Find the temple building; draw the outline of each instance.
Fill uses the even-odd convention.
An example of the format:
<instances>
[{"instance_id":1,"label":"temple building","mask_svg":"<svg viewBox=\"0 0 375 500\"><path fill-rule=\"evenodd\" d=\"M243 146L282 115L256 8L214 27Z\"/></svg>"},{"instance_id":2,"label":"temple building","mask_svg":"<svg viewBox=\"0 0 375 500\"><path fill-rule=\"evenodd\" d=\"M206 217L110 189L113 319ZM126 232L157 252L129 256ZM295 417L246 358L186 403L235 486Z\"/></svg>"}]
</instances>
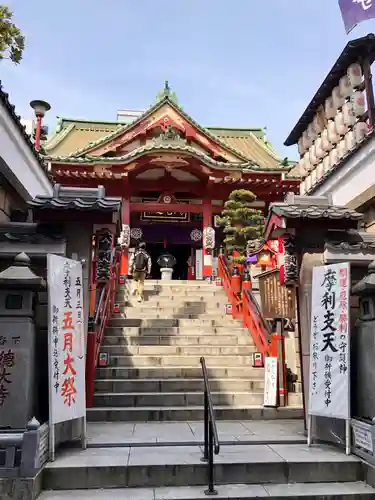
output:
<instances>
[{"instance_id":1,"label":"temple building","mask_svg":"<svg viewBox=\"0 0 375 500\"><path fill-rule=\"evenodd\" d=\"M43 146L50 171L57 183L66 187L104 187L107 196L122 197L122 237L128 249L123 257L121 274L127 275L128 252L140 238L144 239L154 260L165 249L177 258L174 278L183 278L185 266L189 262L189 279L200 279L212 276L216 252L222 240L222 230L215 227L215 215L221 213L223 205L233 189L249 189L257 196L253 206L267 212L270 202L282 200L288 192L298 192L300 180L292 164L278 155L267 140L263 129L249 128L202 127L179 106L176 95L166 82L155 103L146 111L121 111L114 122L59 118L56 131ZM153 277L158 278L158 266L154 266Z\"/></svg>"}]
</instances>

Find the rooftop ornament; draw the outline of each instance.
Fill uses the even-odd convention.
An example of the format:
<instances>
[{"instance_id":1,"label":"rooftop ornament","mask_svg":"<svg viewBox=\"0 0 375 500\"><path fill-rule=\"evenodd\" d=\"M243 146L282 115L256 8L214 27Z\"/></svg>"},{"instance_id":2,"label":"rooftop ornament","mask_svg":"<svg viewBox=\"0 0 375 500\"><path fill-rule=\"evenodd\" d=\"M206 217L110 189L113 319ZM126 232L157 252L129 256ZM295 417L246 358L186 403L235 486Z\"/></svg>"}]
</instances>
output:
<instances>
[{"instance_id":1,"label":"rooftop ornament","mask_svg":"<svg viewBox=\"0 0 375 500\"><path fill-rule=\"evenodd\" d=\"M160 91L159 92L156 97L156 102L159 102L166 98L167 98L172 102L177 105L178 105L178 99L176 93L172 91L168 81L167 79L165 82L164 88Z\"/></svg>"}]
</instances>

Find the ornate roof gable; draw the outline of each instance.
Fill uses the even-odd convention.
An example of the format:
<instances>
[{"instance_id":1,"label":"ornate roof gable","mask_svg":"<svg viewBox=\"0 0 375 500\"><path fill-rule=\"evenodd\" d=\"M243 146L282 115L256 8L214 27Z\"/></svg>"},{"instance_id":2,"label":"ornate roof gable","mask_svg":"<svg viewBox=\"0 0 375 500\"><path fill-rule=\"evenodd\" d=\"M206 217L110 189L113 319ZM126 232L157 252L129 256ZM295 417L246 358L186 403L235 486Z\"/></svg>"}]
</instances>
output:
<instances>
[{"instance_id":1,"label":"ornate roof gable","mask_svg":"<svg viewBox=\"0 0 375 500\"><path fill-rule=\"evenodd\" d=\"M137 139L144 138L151 133L153 129L162 129L163 134L172 129L181 135L187 141L194 142L200 147L210 154L214 159L240 163L250 161L243 154L227 145L216 136L212 134L206 129L202 127L189 116L182 109L177 103L177 99L175 93L171 91L167 82L163 92L158 94L157 101L154 105L134 122L119 127L105 136L88 144L84 147L70 154L69 157L79 157L87 155L94 156L103 156L108 154L117 152Z\"/></svg>"}]
</instances>

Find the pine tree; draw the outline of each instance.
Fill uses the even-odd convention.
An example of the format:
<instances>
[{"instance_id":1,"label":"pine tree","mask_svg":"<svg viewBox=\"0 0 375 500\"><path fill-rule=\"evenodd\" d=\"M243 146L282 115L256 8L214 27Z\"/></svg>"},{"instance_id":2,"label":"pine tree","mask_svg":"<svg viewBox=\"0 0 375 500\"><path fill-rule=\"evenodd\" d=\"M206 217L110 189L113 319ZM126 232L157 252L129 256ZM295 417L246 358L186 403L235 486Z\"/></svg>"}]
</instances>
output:
<instances>
[{"instance_id":1,"label":"pine tree","mask_svg":"<svg viewBox=\"0 0 375 500\"><path fill-rule=\"evenodd\" d=\"M230 259L236 263L244 262L246 258L246 249L249 241L260 239L262 236L264 228L264 215L262 211L252 207L252 203L255 201L256 197L251 191L241 189L232 191L228 199L224 204L224 208L220 217L217 218L217 223L224 228L225 237L224 242L226 251L230 255L236 250L240 253L241 257L237 258Z\"/></svg>"},{"instance_id":2,"label":"pine tree","mask_svg":"<svg viewBox=\"0 0 375 500\"><path fill-rule=\"evenodd\" d=\"M10 59L13 63L17 64L21 61L23 52L25 45L25 39L20 30L13 22L13 13L6 5L0 5L0 61L4 59Z\"/></svg>"}]
</instances>

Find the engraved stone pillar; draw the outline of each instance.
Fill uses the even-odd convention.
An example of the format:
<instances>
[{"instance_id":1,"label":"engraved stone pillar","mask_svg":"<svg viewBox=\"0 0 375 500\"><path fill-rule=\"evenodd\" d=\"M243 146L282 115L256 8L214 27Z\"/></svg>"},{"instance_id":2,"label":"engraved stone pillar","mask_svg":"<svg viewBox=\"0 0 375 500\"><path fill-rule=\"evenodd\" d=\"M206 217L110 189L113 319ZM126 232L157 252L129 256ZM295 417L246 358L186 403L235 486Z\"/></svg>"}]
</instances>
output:
<instances>
[{"instance_id":1,"label":"engraved stone pillar","mask_svg":"<svg viewBox=\"0 0 375 500\"><path fill-rule=\"evenodd\" d=\"M35 353L36 337L34 319L36 292L45 286L45 281L30 269L30 258L24 253L17 255L12 266L0 273L0 428L17 429L25 429L34 414L36 399L36 391L35 386L36 376Z\"/></svg>"}]
</instances>

